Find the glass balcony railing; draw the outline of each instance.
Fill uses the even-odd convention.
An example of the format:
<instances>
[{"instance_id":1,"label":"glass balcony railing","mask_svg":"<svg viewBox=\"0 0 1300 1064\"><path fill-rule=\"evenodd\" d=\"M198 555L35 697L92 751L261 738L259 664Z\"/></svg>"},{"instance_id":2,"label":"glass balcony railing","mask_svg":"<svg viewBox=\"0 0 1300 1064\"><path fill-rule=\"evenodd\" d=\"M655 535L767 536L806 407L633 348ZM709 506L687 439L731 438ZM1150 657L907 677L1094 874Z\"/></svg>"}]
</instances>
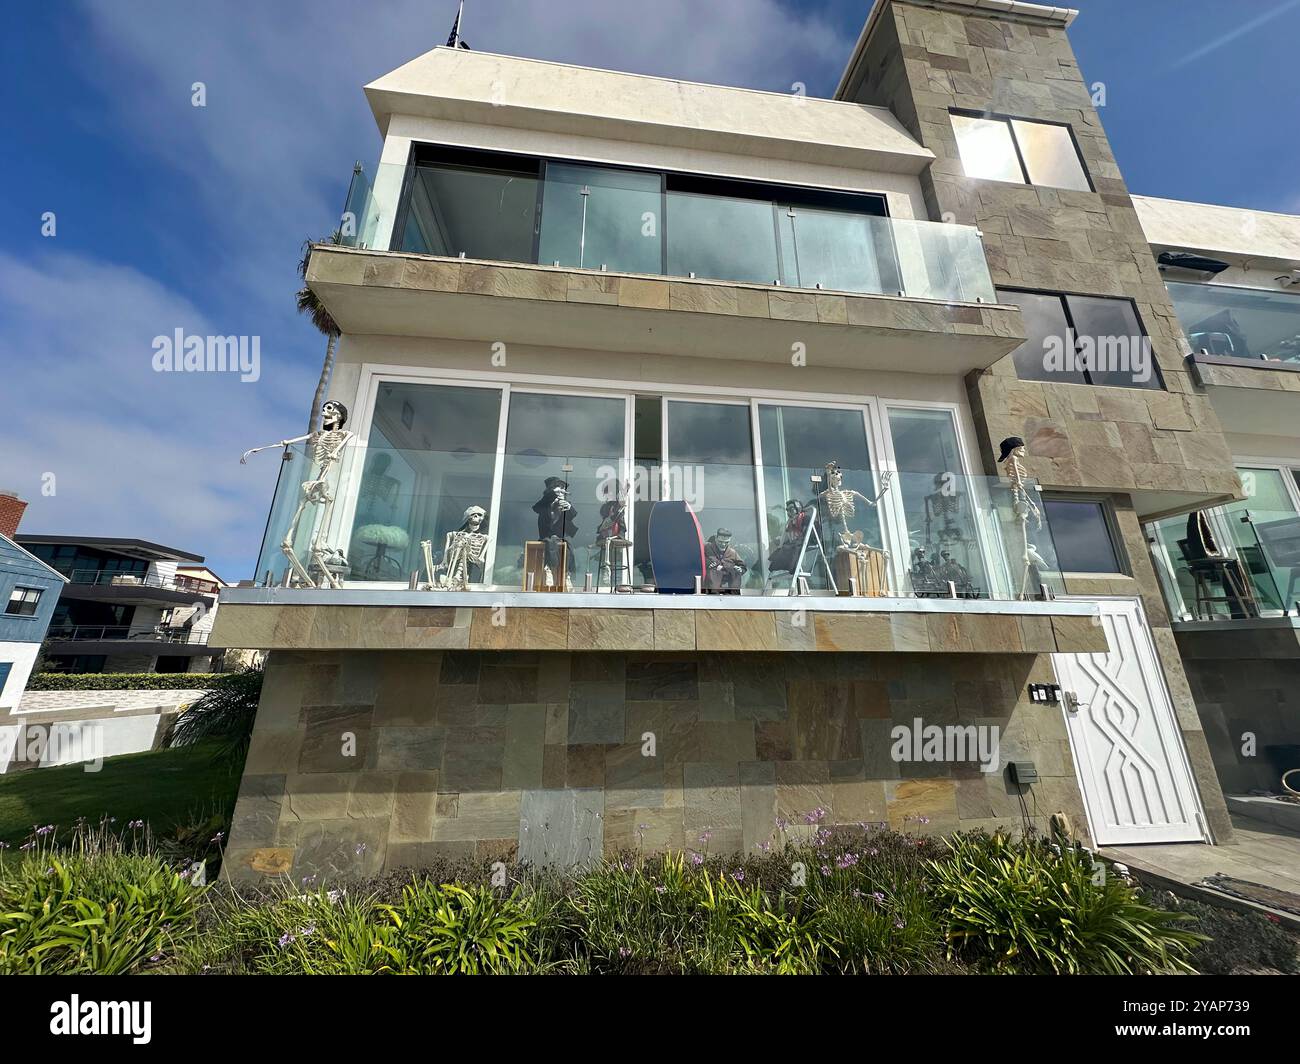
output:
<instances>
[{"instance_id":1,"label":"glass balcony railing","mask_svg":"<svg viewBox=\"0 0 1300 1064\"><path fill-rule=\"evenodd\" d=\"M1217 285L1176 282L1167 282L1166 286L1193 352L1248 360L1254 362L1265 361L1300 366L1300 296L1282 292Z\"/></svg>"},{"instance_id":2,"label":"glass balcony railing","mask_svg":"<svg viewBox=\"0 0 1300 1064\"><path fill-rule=\"evenodd\" d=\"M300 444L284 460L255 578L259 584L294 586L304 583L289 554L319 587L328 571L345 586L429 586L452 590L563 590L601 592L654 590L671 568L688 567L703 543L705 567L701 590L760 595L851 593L907 598L1036 599L1062 592L1053 542L1037 487L1031 484L1019 508L1006 481L941 472L895 474L882 494L883 476L870 470L844 468L839 497L830 498L820 469L764 463L632 463L622 455L544 454L536 450L505 454L351 446L328 478L329 503L307 504L296 524L294 514L317 473Z\"/></svg>"},{"instance_id":3,"label":"glass balcony railing","mask_svg":"<svg viewBox=\"0 0 1300 1064\"><path fill-rule=\"evenodd\" d=\"M704 279L961 302L997 302L978 231L974 227L886 217L854 210L810 207L769 199L665 190L659 173L550 163L541 177L445 165L379 164L372 182L360 167L355 169L337 239L346 246L639 274Z\"/></svg>"},{"instance_id":4,"label":"glass balcony railing","mask_svg":"<svg viewBox=\"0 0 1300 1064\"><path fill-rule=\"evenodd\" d=\"M1300 514L1290 511L1247 508L1239 505L1204 512L1213 551L1204 550L1205 536L1198 536L1186 517L1172 518L1150 526L1165 592L1172 613L1189 620L1241 619L1282 614L1295 609L1300 591Z\"/></svg>"}]
</instances>

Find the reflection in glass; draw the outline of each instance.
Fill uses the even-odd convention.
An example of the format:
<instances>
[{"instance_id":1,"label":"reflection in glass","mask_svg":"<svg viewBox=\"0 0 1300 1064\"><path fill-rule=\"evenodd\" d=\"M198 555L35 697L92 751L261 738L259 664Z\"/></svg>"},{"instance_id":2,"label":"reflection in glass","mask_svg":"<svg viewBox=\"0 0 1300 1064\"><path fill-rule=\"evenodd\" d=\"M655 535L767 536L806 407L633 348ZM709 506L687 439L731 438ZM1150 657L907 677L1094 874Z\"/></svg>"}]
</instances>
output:
<instances>
[{"instance_id":1,"label":"reflection in glass","mask_svg":"<svg viewBox=\"0 0 1300 1064\"><path fill-rule=\"evenodd\" d=\"M1048 123L1012 119L1011 123L1031 184L1082 191L1090 191L1090 187L1068 126Z\"/></svg>"},{"instance_id":2,"label":"reflection in glass","mask_svg":"<svg viewBox=\"0 0 1300 1064\"><path fill-rule=\"evenodd\" d=\"M419 542L432 539L438 555L446 532L461 526L465 509L473 505L488 507L491 497L501 393L497 390L394 383L381 383L367 445L356 453L362 467L348 554L352 580L405 581L421 564Z\"/></svg>"},{"instance_id":3,"label":"reflection in glass","mask_svg":"<svg viewBox=\"0 0 1300 1064\"><path fill-rule=\"evenodd\" d=\"M1089 339L1095 355L1086 367L1090 382L1095 385L1121 387L1162 388L1162 379L1151 348L1138 320L1132 303L1125 299L1088 296L1069 295L1065 297L1078 338Z\"/></svg>"},{"instance_id":4,"label":"reflection in glass","mask_svg":"<svg viewBox=\"0 0 1300 1064\"><path fill-rule=\"evenodd\" d=\"M408 207L398 250L453 257L463 254L470 258L512 262L532 262L538 182L535 175L485 166L422 164L412 168Z\"/></svg>"},{"instance_id":5,"label":"reflection in glass","mask_svg":"<svg viewBox=\"0 0 1300 1064\"><path fill-rule=\"evenodd\" d=\"M976 523L978 499L972 497L970 480L964 476L956 429L951 411L892 407L888 411L888 421L898 472L894 497L903 514L908 542L907 570L912 588L919 596L948 596L951 582L961 597L983 597L989 593Z\"/></svg>"},{"instance_id":6,"label":"reflection in glass","mask_svg":"<svg viewBox=\"0 0 1300 1064\"><path fill-rule=\"evenodd\" d=\"M900 284L890 245L889 221L875 216L840 210L820 210L803 207L782 208L780 215L782 225L790 230L786 242L793 253L793 263L787 263L787 282L808 288L819 286L831 290L870 292L898 291Z\"/></svg>"},{"instance_id":7,"label":"reflection in glass","mask_svg":"<svg viewBox=\"0 0 1300 1064\"><path fill-rule=\"evenodd\" d=\"M1021 308L1027 339L1012 354L1018 378L1028 381L1053 381L1065 383L1086 383L1086 376L1075 364L1049 364L1048 352L1066 350L1069 326L1061 298L1057 295L997 289L998 302L1015 305Z\"/></svg>"},{"instance_id":8,"label":"reflection in glass","mask_svg":"<svg viewBox=\"0 0 1300 1064\"><path fill-rule=\"evenodd\" d=\"M671 401L667 403L667 460L669 464L669 498L685 500L697 516L706 541L724 527L733 533L732 546L747 567L743 587L762 587L763 567L758 531L756 492L749 405Z\"/></svg>"},{"instance_id":9,"label":"reflection in glass","mask_svg":"<svg viewBox=\"0 0 1300 1064\"><path fill-rule=\"evenodd\" d=\"M1102 501L1047 498L1045 502L1045 519L1050 526L1057 553L1057 562L1062 572L1106 574L1123 573Z\"/></svg>"},{"instance_id":10,"label":"reflection in glass","mask_svg":"<svg viewBox=\"0 0 1300 1064\"><path fill-rule=\"evenodd\" d=\"M1021 183L1025 181L1009 126L1005 121L953 114L951 120L956 136L964 172L968 177Z\"/></svg>"},{"instance_id":11,"label":"reflection in glass","mask_svg":"<svg viewBox=\"0 0 1300 1064\"><path fill-rule=\"evenodd\" d=\"M659 274L663 272L662 239L659 222L662 211L662 178L660 173L547 163L538 258L541 263L625 272Z\"/></svg>"},{"instance_id":12,"label":"reflection in glass","mask_svg":"<svg viewBox=\"0 0 1300 1064\"><path fill-rule=\"evenodd\" d=\"M812 483L811 476L821 477L828 462L838 461L844 473L844 487L872 499L877 495L862 410L763 404L758 407L770 566L773 586L789 586L806 528L805 508L812 504L825 482ZM878 508L858 505L853 521L868 545L879 548L882 544ZM825 569L808 554L801 568L810 575L809 586L814 589L829 589ZM828 551L834 551L834 532L824 528L819 530Z\"/></svg>"},{"instance_id":13,"label":"reflection in glass","mask_svg":"<svg viewBox=\"0 0 1300 1064\"><path fill-rule=\"evenodd\" d=\"M1175 309L1194 352L1204 351L1212 355L1285 362L1300 366L1300 297L1290 294L1224 286L1174 282L1166 282Z\"/></svg>"},{"instance_id":14,"label":"reflection in glass","mask_svg":"<svg viewBox=\"0 0 1300 1064\"><path fill-rule=\"evenodd\" d=\"M512 391L507 424L504 465L493 580L502 586L523 587L525 543L547 539L544 530L568 542L568 581L581 588L586 571L595 575L598 551L595 537L601 521L600 506L611 498L621 476L624 447L625 399ZM568 507L557 506L557 487L565 494Z\"/></svg>"},{"instance_id":15,"label":"reflection in glass","mask_svg":"<svg viewBox=\"0 0 1300 1064\"><path fill-rule=\"evenodd\" d=\"M684 277L692 274L701 278L770 284L783 276L778 258L773 203L769 201L673 191L668 194L667 273Z\"/></svg>"}]
</instances>

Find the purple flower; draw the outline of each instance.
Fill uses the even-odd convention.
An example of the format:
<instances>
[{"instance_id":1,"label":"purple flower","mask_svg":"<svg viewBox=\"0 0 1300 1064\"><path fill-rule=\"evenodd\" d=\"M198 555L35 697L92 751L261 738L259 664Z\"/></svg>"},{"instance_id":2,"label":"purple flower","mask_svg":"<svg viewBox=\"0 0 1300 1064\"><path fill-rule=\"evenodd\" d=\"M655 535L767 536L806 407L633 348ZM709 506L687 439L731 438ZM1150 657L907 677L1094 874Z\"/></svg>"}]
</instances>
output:
<instances>
[{"instance_id":1,"label":"purple flower","mask_svg":"<svg viewBox=\"0 0 1300 1064\"><path fill-rule=\"evenodd\" d=\"M804 816L805 823L810 825L819 823L826 815L826 811L823 807L818 807L811 811Z\"/></svg>"},{"instance_id":2,"label":"purple flower","mask_svg":"<svg viewBox=\"0 0 1300 1064\"><path fill-rule=\"evenodd\" d=\"M55 826L53 824L35 828L35 834L42 837L51 833L55 830Z\"/></svg>"},{"instance_id":3,"label":"purple flower","mask_svg":"<svg viewBox=\"0 0 1300 1064\"><path fill-rule=\"evenodd\" d=\"M315 933L316 929L316 925L314 924L309 924L303 928L299 929L298 935L301 937L308 937Z\"/></svg>"},{"instance_id":4,"label":"purple flower","mask_svg":"<svg viewBox=\"0 0 1300 1064\"><path fill-rule=\"evenodd\" d=\"M766 854L770 851L771 847L770 841L764 841L756 844L756 848L761 852Z\"/></svg>"},{"instance_id":5,"label":"purple flower","mask_svg":"<svg viewBox=\"0 0 1300 1064\"><path fill-rule=\"evenodd\" d=\"M732 874L733 879L738 882L743 882L745 878L745 874L743 869L737 869Z\"/></svg>"},{"instance_id":6,"label":"purple flower","mask_svg":"<svg viewBox=\"0 0 1300 1064\"><path fill-rule=\"evenodd\" d=\"M137 819L129 822L128 824L128 828L134 830L142 828L146 825L143 819Z\"/></svg>"},{"instance_id":7,"label":"purple flower","mask_svg":"<svg viewBox=\"0 0 1300 1064\"><path fill-rule=\"evenodd\" d=\"M875 891L871 896L877 903L882 904L884 903L886 899L883 892Z\"/></svg>"},{"instance_id":8,"label":"purple flower","mask_svg":"<svg viewBox=\"0 0 1300 1064\"><path fill-rule=\"evenodd\" d=\"M213 843L219 843L225 838L224 832L218 831L210 841Z\"/></svg>"},{"instance_id":9,"label":"purple flower","mask_svg":"<svg viewBox=\"0 0 1300 1064\"><path fill-rule=\"evenodd\" d=\"M667 887L661 884L662 885L656 885L654 889L656 893L662 894L667 892Z\"/></svg>"},{"instance_id":10,"label":"purple flower","mask_svg":"<svg viewBox=\"0 0 1300 1064\"><path fill-rule=\"evenodd\" d=\"M631 950L626 947L619 947L619 956L625 958L631 955Z\"/></svg>"},{"instance_id":11,"label":"purple flower","mask_svg":"<svg viewBox=\"0 0 1300 1064\"><path fill-rule=\"evenodd\" d=\"M707 829L699 835L698 841L702 844L707 844L712 837L712 831Z\"/></svg>"},{"instance_id":12,"label":"purple flower","mask_svg":"<svg viewBox=\"0 0 1300 1064\"><path fill-rule=\"evenodd\" d=\"M309 887L314 886L317 876L314 874L302 877L301 884L304 887Z\"/></svg>"},{"instance_id":13,"label":"purple flower","mask_svg":"<svg viewBox=\"0 0 1300 1064\"><path fill-rule=\"evenodd\" d=\"M694 851L691 856L692 864L697 867L704 863L704 856Z\"/></svg>"},{"instance_id":14,"label":"purple flower","mask_svg":"<svg viewBox=\"0 0 1300 1064\"><path fill-rule=\"evenodd\" d=\"M859 860L858 854L844 853L836 861L837 867L844 869L855 867Z\"/></svg>"},{"instance_id":15,"label":"purple flower","mask_svg":"<svg viewBox=\"0 0 1300 1064\"><path fill-rule=\"evenodd\" d=\"M286 931L279 939L278 943L281 948L284 948L294 941L295 937L291 932Z\"/></svg>"},{"instance_id":16,"label":"purple flower","mask_svg":"<svg viewBox=\"0 0 1300 1064\"><path fill-rule=\"evenodd\" d=\"M823 876L827 876L831 875L831 869L829 865L823 864L820 869Z\"/></svg>"},{"instance_id":17,"label":"purple flower","mask_svg":"<svg viewBox=\"0 0 1300 1064\"><path fill-rule=\"evenodd\" d=\"M872 847L867 850L868 854L873 857L877 856L879 852L876 848Z\"/></svg>"},{"instance_id":18,"label":"purple flower","mask_svg":"<svg viewBox=\"0 0 1300 1064\"><path fill-rule=\"evenodd\" d=\"M905 926L904 922L901 917L896 917L894 924L895 929L903 929Z\"/></svg>"},{"instance_id":19,"label":"purple flower","mask_svg":"<svg viewBox=\"0 0 1300 1064\"><path fill-rule=\"evenodd\" d=\"M784 832L789 825L789 821L783 817L778 816L775 822L778 829Z\"/></svg>"}]
</instances>

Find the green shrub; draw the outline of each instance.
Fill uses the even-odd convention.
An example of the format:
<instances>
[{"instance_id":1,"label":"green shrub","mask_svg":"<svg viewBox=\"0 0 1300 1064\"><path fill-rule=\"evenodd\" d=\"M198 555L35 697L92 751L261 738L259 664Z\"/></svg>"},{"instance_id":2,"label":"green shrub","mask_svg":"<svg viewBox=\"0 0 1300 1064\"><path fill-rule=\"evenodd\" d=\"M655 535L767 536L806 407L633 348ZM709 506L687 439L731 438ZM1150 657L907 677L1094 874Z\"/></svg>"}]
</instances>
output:
<instances>
[{"instance_id":1,"label":"green shrub","mask_svg":"<svg viewBox=\"0 0 1300 1064\"><path fill-rule=\"evenodd\" d=\"M27 687L28 691L134 690L216 689L235 681L240 673L90 673L39 672L31 676Z\"/></svg>"},{"instance_id":2,"label":"green shrub","mask_svg":"<svg viewBox=\"0 0 1300 1064\"><path fill-rule=\"evenodd\" d=\"M954 955L975 961L980 967L1001 973L1118 974L1192 972L1187 957L1203 937L1180 927L1188 917L1152 908L1141 901L1133 888L1116 875L1106 875L1087 853L1070 847L1061 849L1031 838L1015 845L1002 835L956 835L949 840L950 856L932 863L940 914L948 927L947 937Z\"/></svg>"},{"instance_id":3,"label":"green shrub","mask_svg":"<svg viewBox=\"0 0 1300 1064\"><path fill-rule=\"evenodd\" d=\"M0 869L0 974L132 974L165 960L193 930L200 890L156 857L138 854L99 852L53 856L42 853L26 855Z\"/></svg>"},{"instance_id":4,"label":"green shrub","mask_svg":"<svg viewBox=\"0 0 1300 1064\"><path fill-rule=\"evenodd\" d=\"M248 748L259 703L264 675L261 667L253 666L228 675L224 683L207 691L177 718L168 740L169 746L185 746L212 740L220 741L220 756L226 757L235 768L241 768Z\"/></svg>"}]
</instances>

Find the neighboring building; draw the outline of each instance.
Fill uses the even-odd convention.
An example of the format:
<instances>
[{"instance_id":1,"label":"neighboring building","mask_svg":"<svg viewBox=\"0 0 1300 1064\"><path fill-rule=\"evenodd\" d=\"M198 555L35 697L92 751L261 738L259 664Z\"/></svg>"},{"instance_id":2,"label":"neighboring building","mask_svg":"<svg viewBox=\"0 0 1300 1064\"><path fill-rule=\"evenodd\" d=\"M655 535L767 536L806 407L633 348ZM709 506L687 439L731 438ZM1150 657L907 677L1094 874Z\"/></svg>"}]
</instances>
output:
<instances>
[{"instance_id":1,"label":"neighboring building","mask_svg":"<svg viewBox=\"0 0 1300 1064\"><path fill-rule=\"evenodd\" d=\"M151 672L209 672L224 651L207 644L220 584L204 575L178 572L180 563L201 564L203 557L141 540L95 537L21 535L17 539L27 550L67 578L52 619L42 664L44 670L84 673Z\"/></svg>"},{"instance_id":2,"label":"neighboring building","mask_svg":"<svg viewBox=\"0 0 1300 1064\"><path fill-rule=\"evenodd\" d=\"M1222 423L1246 497L1196 516L1173 516L1147 526L1179 648L1224 791L1240 797L1254 791L1279 792L1282 772L1300 768L1300 216L1140 197L1134 201L1190 345L1189 366Z\"/></svg>"},{"instance_id":3,"label":"neighboring building","mask_svg":"<svg viewBox=\"0 0 1300 1064\"><path fill-rule=\"evenodd\" d=\"M66 578L20 546L6 534L0 532L0 603L4 603L0 618L0 718L13 713L19 704L35 664ZM0 504L7 497L0 493Z\"/></svg>"},{"instance_id":4,"label":"neighboring building","mask_svg":"<svg viewBox=\"0 0 1300 1064\"><path fill-rule=\"evenodd\" d=\"M1241 496L1218 416L1182 358L1184 336L1064 32L1075 12L1006 0L878 0L832 101L705 85L437 47L365 88L385 140L373 184L355 177L342 229L350 246L314 249L307 281L343 330L329 398L344 402L355 437L336 475L332 516L313 506L291 527L311 467L299 449L283 465L254 587L226 589L214 641L270 651L225 868L233 875L369 872L443 855L517 853L522 859L568 863L620 848L750 850L823 825L889 824L929 832L1047 820L1063 813L1080 836L1102 843L1225 841L1231 827L1146 541L1142 523L1229 503ZM422 540L437 558L472 506L483 507L482 565L470 565L468 590L409 590ZM701 548L680 506L685 501L711 540L709 579L740 594L654 594L643 589ZM859 493L846 521L837 497L809 510L832 564L805 563L808 585L792 577L802 532L798 511L830 486L822 469L841 464L845 488ZM1031 521L1027 546L998 444L1023 436L1040 487L1024 489L1044 522ZM313 539L346 555L329 559L342 590L294 586L280 543L289 534L305 566ZM926 750L916 726L986 740L996 729L995 771L983 772L972 751ZM549 571L571 573L566 591L542 592ZM619 484L629 485L624 520L615 519Z\"/></svg>"}]
</instances>

